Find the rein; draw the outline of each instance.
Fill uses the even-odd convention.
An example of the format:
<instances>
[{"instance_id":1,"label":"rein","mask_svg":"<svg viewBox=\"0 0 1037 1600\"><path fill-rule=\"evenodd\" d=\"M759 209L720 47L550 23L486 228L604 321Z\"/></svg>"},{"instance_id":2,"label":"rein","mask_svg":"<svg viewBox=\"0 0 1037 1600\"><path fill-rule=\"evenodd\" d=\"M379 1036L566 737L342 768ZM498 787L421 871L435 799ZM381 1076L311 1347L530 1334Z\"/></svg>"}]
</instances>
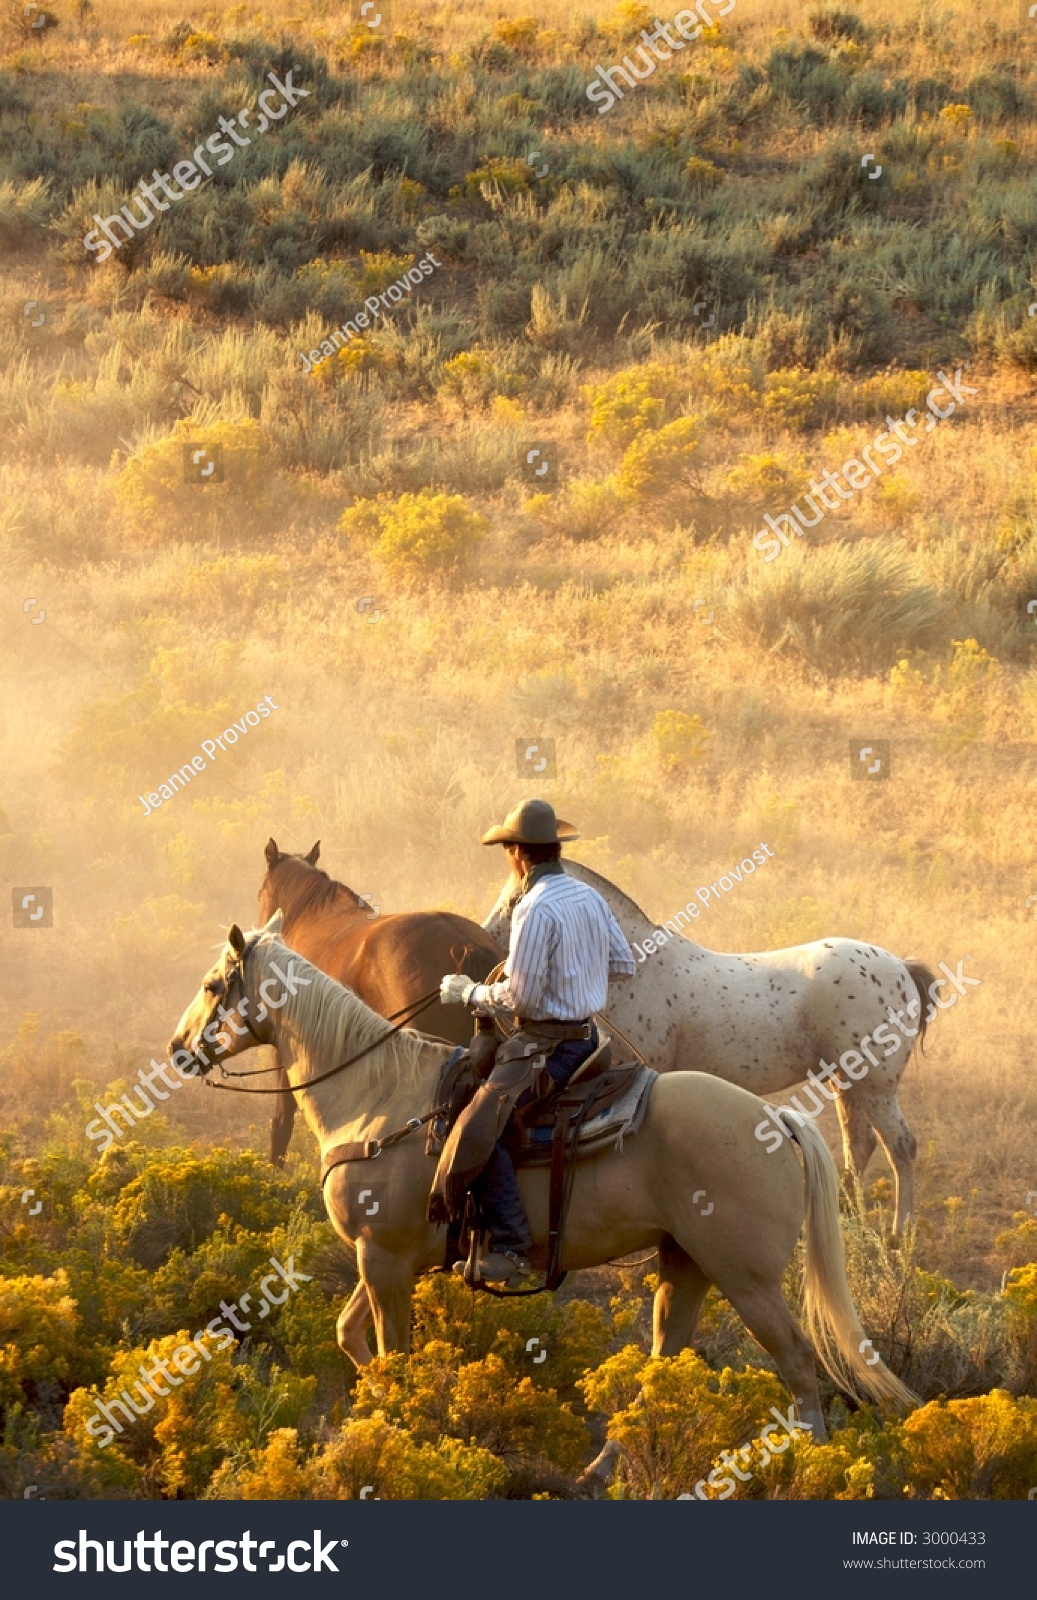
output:
<instances>
[{"instance_id":1,"label":"rein","mask_svg":"<svg viewBox=\"0 0 1037 1600\"><path fill-rule=\"evenodd\" d=\"M296 1087L288 1083L284 1086L271 1089L243 1089L227 1083L216 1083L206 1079L206 1086L211 1089L250 1094L293 1094L327 1080L360 1060L403 1030L439 998L441 988L437 987L424 996L392 1013L386 1020L396 1025L352 1057L327 1072ZM281 1070L280 1064L270 1068L237 1072L231 1071L219 1063L222 1078L258 1076ZM450 948L458 974L462 971L464 964L471 952L468 945L456 944ZM244 962L247 950L241 954L236 966L236 974L244 990ZM258 1043L265 1043L258 1038L247 1016L244 1020L249 1031ZM229 993L229 985L225 985L224 994Z\"/></svg>"},{"instance_id":2,"label":"rein","mask_svg":"<svg viewBox=\"0 0 1037 1600\"><path fill-rule=\"evenodd\" d=\"M434 990L393 1014L388 1020L401 1019L385 1033L371 1042L355 1055L326 1072L300 1085L271 1088L243 1088L227 1083L217 1083L206 1079L206 1087L219 1091L258 1095L293 1094L327 1080L356 1063L395 1036L427 1009L439 998L440 989L438 985ZM243 1072L230 1071L220 1064L222 1077L250 1077L283 1070L280 1066Z\"/></svg>"}]
</instances>

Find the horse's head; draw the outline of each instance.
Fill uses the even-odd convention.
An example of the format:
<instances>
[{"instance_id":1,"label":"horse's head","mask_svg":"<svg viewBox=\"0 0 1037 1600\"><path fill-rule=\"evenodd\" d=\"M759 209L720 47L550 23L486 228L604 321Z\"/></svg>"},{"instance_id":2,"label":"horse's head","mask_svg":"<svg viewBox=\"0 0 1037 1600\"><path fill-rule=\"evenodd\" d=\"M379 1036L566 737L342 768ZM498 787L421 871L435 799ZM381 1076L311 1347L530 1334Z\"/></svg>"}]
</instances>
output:
<instances>
[{"instance_id":1,"label":"horse's head","mask_svg":"<svg viewBox=\"0 0 1037 1600\"><path fill-rule=\"evenodd\" d=\"M316 842L307 854L292 854L279 851L276 841L271 837L266 846L267 872L259 892L260 917L267 920L277 908L283 912L290 936L301 920L334 911L336 917L363 916L366 920L378 913L366 898L332 877L317 865L320 853L320 840Z\"/></svg>"},{"instance_id":2,"label":"horse's head","mask_svg":"<svg viewBox=\"0 0 1037 1600\"><path fill-rule=\"evenodd\" d=\"M261 921L268 922L271 916L281 907L287 877L291 871L290 863L301 863L312 869L323 879L327 876L316 866L320 853L320 840L316 842L306 855L280 852L275 840L271 837L265 848L265 857L267 864L267 872L259 891L259 911Z\"/></svg>"},{"instance_id":3,"label":"horse's head","mask_svg":"<svg viewBox=\"0 0 1037 1600\"><path fill-rule=\"evenodd\" d=\"M268 936L280 940L283 918L278 910L263 927L247 935L235 924L231 927L223 950L184 1012L169 1045L169 1058L176 1070L207 1074L216 1062L272 1041L268 1007L261 995L257 1004L251 991L247 962L260 941Z\"/></svg>"}]
</instances>

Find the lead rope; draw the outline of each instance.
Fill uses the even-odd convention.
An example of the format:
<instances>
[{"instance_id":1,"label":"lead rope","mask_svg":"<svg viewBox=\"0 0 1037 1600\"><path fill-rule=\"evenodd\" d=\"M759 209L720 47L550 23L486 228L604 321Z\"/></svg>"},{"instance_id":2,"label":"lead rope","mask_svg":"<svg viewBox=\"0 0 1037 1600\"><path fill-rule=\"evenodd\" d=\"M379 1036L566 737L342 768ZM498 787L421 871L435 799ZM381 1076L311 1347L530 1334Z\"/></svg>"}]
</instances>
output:
<instances>
[{"instance_id":1,"label":"lead rope","mask_svg":"<svg viewBox=\"0 0 1037 1600\"><path fill-rule=\"evenodd\" d=\"M636 1058L640 1064L647 1067L648 1063L643 1055L622 1030L603 1013L598 1013L603 1023L608 1030L615 1033Z\"/></svg>"}]
</instances>

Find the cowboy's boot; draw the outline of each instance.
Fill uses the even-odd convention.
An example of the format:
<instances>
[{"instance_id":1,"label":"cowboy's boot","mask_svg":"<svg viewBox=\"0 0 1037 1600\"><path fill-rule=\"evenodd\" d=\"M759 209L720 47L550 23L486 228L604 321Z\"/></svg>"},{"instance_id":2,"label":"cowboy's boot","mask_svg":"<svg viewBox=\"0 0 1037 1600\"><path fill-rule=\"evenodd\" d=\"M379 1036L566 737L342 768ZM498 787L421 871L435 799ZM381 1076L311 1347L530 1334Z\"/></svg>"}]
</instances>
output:
<instances>
[{"instance_id":1,"label":"cowboy's boot","mask_svg":"<svg viewBox=\"0 0 1037 1600\"><path fill-rule=\"evenodd\" d=\"M532 1270L528 1258L523 1254L505 1249L491 1251L478 1257L476 1272L476 1281L506 1283L529 1276ZM468 1262L460 1260L454 1263L452 1271L459 1276L464 1276Z\"/></svg>"}]
</instances>

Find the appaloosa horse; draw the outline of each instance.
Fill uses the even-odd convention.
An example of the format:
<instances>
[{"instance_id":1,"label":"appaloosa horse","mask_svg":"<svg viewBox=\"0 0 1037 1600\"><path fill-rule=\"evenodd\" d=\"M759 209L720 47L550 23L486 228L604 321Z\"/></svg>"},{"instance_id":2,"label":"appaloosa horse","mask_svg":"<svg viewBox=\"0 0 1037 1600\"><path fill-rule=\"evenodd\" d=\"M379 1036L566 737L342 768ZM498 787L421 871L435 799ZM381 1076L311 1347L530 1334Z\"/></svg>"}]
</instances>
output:
<instances>
[{"instance_id":1,"label":"appaloosa horse","mask_svg":"<svg viewBox=\"0 0 1037 1600\"><path fill-rule=\"evenodd\" d=\"M643 950L635 974L610 984L604 1023L624 1032L654 1069L664 1073L684 1064L769 1098L851 1051L857 1058L844 1083L837 1073L819 1094L813 1084L790 1098L791 1108L811 1119L832 1099L841 1122L846 1167L862 1174L879 1138L895 1172L896 1196L893 1236L898 1237L911 1214L916 1143L898 1103L897 1088L916 1041L920 1043L936 1006L924 1004L936 979L923 963L903 960L865 941L833 937L790 948L746 954L715 953L682 936L680 921L691 922L685 911L657 927L635 902L603 876L567 857L562 862L567 874L595 888L606 900L629 941ZM511 875L483 927L506 947L519 879ZM889 1009L898 1009L904 1024L890 1027Z\"/></svg>"},{"instance_id":2,"label":"appaloosa horse","mask_svg":"<svg viewBox=\"0 0 1037 1600\"><path fill-rule=\"evenodd\" d=\"M504 954L480 925L455 913L440 911L379 914L358 894L317 867L321 844L318 840L306 856L281 853L273 837L266 844L267 872L259 892L260 917L265 922L279 908L284 916L284 943L354 992L373 1009L386 1018L437 987L443 975L459 969L454 952L467 951L460 969L481 982ZM472 1020L465 1008L441 1005L438 999L415 1020L419 1029L457 1044L468 1044L472 1034ZM271 1159L281 1165L291 1137L295 1112L294 1096L286 1093L278 1099L271 1130Z\"/></svg>"},{"instance_id":3,"label":"appaloosa horse","mask_svg":"<svg viewBox=\"0 0 1037 1600\"><path fill-rule=\"evenodd\" d=\"M843 1388L861 1398L910 1405L915 1397L872 1353L847 1287L835 1168L822 1137L808 1120L788 1115L781 1147L771 1153L753 1136L765 1105L749 1092L704 1073L677 1071L654 1080L642 1128L621 1146L580 1160L576 1166L560 1264L566 1269L590 1268L646 1247L659 1251L653 1354L674 1354L689 1342L709 1285L714 1282L774 1360L815 1440L825 1438L814 1354ZM192 1065L202 1072L259 1044L272 1044L324 1157L335 1152L324 1186L325 1207L336 1232L355 1248L362 1281L339 1318L340 1344L358 1359L340 1331L354 1319L354 1300L373 1312L380 1355L409 1348L412 1291L416 1276L443 1265L446 1229L428 1221L427 1206L436 1163L418 1127L432 1108L448 1046L407 1030L388 1036L385 1022L348 990L284 947L279 913L247 937L235 924L220 956L186 1009L170 1044L171 1058L182 1072ZM548 1255L549 1168L519 1167L519 1180L534 1239L533 1264L542 1267ZM804 1308L814 1350L782 1297L783 1274L806 1220ZM241 1028L216 1020L221 1009L247 1023Z\"/></svg>"}]
</instances>

